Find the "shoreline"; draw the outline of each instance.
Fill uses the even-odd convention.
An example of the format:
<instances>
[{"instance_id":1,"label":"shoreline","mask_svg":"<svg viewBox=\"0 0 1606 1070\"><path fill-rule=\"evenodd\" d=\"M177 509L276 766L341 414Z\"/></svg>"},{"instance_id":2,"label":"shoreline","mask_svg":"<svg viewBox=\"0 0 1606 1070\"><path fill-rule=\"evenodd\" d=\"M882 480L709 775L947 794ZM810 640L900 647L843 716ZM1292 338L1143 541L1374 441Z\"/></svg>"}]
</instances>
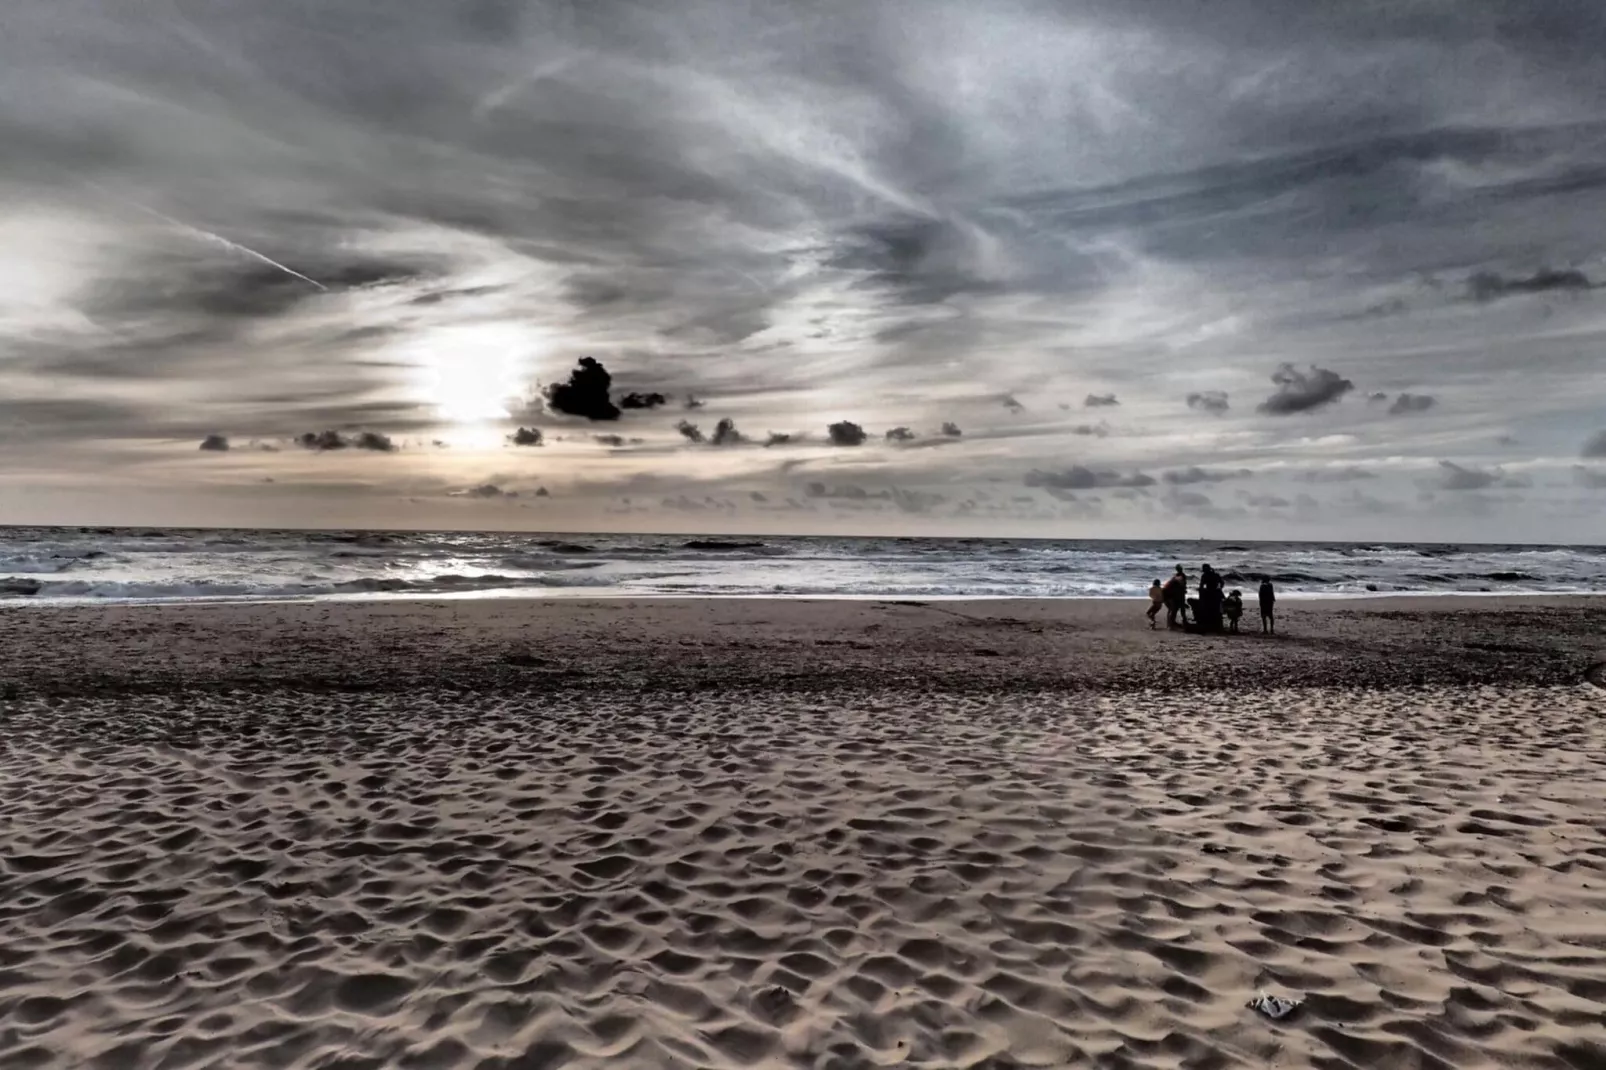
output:
<instances>
[{"instance_id":1,"label":"shoreline","mask_svg":"<svg viewBox=\"0 0 1606 1070\"><path fill-rule=\"evenodd\" d=\"M798 602L895 603L913 601L954 604L1041 603L1147 603L1146 590L1130 594L1078 595L869 594L685 593L644 593L561 587L557 588L418 592L391 592L273 597L233 596L138 599L53 598L39 599L24 595L0 600L0 612L14 605L80 609L91 608L194 606L250 606L442 602L531 602L572 603L626 601L659 602L751 601ZM1476 599L1511 600L1522 603L1557 603L1579 599L1606 598L1606 591L1569 592L1429 591L1412 590L1329 593L1278 593L1278 604L1391 602L1398 600ZM1246 614L1252 603L1246 598Z\"/></svg>"}]
</instances>

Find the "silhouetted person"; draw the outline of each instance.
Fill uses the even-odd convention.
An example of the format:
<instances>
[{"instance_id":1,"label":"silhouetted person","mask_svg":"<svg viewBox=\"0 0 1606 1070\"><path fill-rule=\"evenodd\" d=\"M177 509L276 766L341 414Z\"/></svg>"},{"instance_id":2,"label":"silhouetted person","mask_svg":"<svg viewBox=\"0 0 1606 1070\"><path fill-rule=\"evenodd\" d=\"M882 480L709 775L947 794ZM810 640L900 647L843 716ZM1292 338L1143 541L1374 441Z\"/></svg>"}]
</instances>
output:
<instances>
[{"instance_id":1,"label":"silhouetted person","mask_svg":"<svg viewBox=\"0 0 1606 1070\"><path fill-rule=\"evenodd\" d=\"M1208 563L1202 566L1197 598L1194 601L1194 622L1197 630L1203 632L1218 632L1222 630L1223 606L1223 585L1220 575Z\"/></svg>"},{"instance_id":2,"label":"silhouetted person","mask_svg":"<svg viewBox=\"0 0 1606 1070\"><path fill-rule=\"evenodd\" d=\"M1240 590L1234 589L1226 598L1224 604L1224 611L1230 632L1236 634L1240 631L1239 624L1243 611L1242 594Z\"/></svg>"},{"instance_id":3,"label":"silhouetted person","mask_svg":"<svg viewBox=\"0 0 1606 1070\"><path fill-rule=\"evenodd\" d=\"M1157 615L1164 605L1165 601L1165 593L1160 581L1156 578L1150 588L1149 593L1151 604L1146 613L1152 630L1157 627Z\"/></svg>"},{"instance_id":4,"label":"silhouetted person","mask_svg":"<svg viewBox=\"0 0 1606 1070\"><path fill-rule=\"evenodd\" d=\"M1260 585L1258 594L1260 614L1263 634L1275 634L1274 611L1276 596L1272 582L1268 577Z\"/></svg>"},{"instance_id":5,"label":"silhouetted person","mask_svg":"<svg viewBox=\"0 0 1606 1070\"><path fill-rule=\"evenodd\" d=\"M1167 611L1167 628L1174 628L1178 626L1177 617L1180 611L1185 625L1187 620L1187 578L1183 567L1178 564L1173 575L1163 589L1165 606Z\"/></svg>"}]
</instances>

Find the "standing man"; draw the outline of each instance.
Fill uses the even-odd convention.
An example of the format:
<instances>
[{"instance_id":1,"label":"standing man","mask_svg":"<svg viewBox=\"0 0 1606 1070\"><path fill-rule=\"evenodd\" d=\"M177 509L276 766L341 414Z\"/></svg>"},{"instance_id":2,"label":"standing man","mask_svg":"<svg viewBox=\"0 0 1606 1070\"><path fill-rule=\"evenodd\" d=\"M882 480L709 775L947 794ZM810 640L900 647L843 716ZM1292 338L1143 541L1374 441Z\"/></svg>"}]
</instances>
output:
<instances>
[{"instance_id":1,"label":"standing man","mask_svg":"<svg viewBox=\"0 0 1606 1070\"><path fill-rule=\"evenodd\" d=\"M1175 573L1166 584L1164 590L1168 629L1177 627L1177 614L1181 612L1185 625L1187 616L1186 602L1187 594L1187 576L1182 566L1178 564L1175 569Z\"/></svg>"},{"instance_id":2,"label":"standing man","mask_svg":"<svg viewBox=\"0 0 1606 1070\"><path fill-rule=\"evenodd\" d=\"M1258 592L1260 613L1263 634L1275 634L1274 609L1276 598L1275 590L1271 581L1268 576L1261 584Z\"/></svg>"}]
</instances>

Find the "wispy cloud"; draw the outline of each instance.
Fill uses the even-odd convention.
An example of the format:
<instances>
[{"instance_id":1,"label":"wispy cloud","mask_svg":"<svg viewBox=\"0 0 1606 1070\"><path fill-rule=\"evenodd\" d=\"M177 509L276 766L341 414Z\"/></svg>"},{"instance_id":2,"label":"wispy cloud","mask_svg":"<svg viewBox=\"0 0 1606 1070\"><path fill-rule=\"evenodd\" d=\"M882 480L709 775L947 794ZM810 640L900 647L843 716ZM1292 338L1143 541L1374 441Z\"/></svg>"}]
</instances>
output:
<instances>
[{"instance_id":1,"label":"wispy cloud","mask_svg":"<svg viewBox=\"0 0 1606 1070\"><path fill-rule=\"evenodd\" d=\"M1473 498L1510 501L1479 530L1554 539L1591 535L1571 504L1573 454L1598 458L1606 297L1606 71L1586 9L1506 0L1368 10L1267 0L967 4L797 6L700 0L669 15L651 5L534 0L368 5L228 0L179 7L78 0L15 6L0 37L0 198L0 513L171 516L229 522L231 480L270 488L303 523L323 517L334 479L371 489L350 504L374 523L432 524L395 503L469 511L450 489L529 485L534 464L582 524L645 478L628 515L718 518L797 495L795 464L829 482L900 489L876 506L916 528L987 513L977 492L1038 477L1022 524L1093 520L1129 535L1165 529L1159 494L1115 483L1089 513L1078 480L1252 468L1256 495L1285 501L1289 533L1387 526L1394 537L1454 535ZM770 450L688 448L676 419L723 445L763 427ZM1236 494L1196 515L1232 528ZM1485 494L1438 493L1498 472Z\"/></svg>"}]
</instances>

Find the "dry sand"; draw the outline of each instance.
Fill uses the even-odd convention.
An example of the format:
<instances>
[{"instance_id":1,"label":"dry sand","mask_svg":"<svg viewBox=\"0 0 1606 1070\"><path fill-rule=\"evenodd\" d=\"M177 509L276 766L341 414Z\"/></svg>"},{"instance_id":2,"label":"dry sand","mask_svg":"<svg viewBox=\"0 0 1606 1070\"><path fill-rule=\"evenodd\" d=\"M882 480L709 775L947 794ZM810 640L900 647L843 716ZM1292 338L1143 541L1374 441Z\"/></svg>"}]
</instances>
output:
<instances>
[{"instance_id":1,"label":"dry sand","mask_svg":"<svg viewBox=\"0 0 1606 1070\"><path fill-rule=\"evenodd\" d=\"M1606 1057L1606 694L1584 680L1606 633L1603 603L1463 600L1286 607L1282 638L1209 639L1146 631L1138 607L1118 604L486 603L12 610L0 614L0 1067L536 1068L541 1067L1603 1067ZM1306 1000L1295 1016L1273 1023L1244 1007L1261 990Z\"/></svg>"}]
</instances>

